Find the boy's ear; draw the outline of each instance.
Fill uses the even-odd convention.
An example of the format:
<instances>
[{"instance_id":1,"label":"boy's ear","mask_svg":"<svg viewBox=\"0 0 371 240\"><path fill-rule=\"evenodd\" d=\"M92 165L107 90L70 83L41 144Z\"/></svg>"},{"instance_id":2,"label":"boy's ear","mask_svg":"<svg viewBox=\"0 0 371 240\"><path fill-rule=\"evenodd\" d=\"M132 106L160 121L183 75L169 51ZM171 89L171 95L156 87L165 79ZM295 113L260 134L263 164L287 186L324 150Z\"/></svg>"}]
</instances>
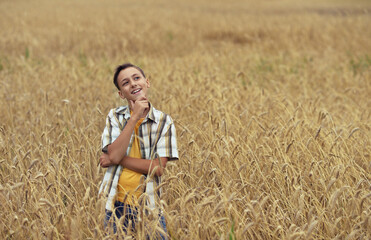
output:
<instances>
[{"instance_id":1,"label":"boy's ear","mask_svg":"<svg viewBox=\"0 0 371 240\"><path fill-rule=\"evenodd\" d=\"M118 93L120 97L121 98L125 100L126 99L124 95L123 95L121 91L118 91Z\"/></svg>"},{"instance_id":2,"label":"boy's ear","mask_svg":"<svg viewBox=\"0 0 371 240\"><path fill-rule=\"evenodd\" d=\"M149 77L146 78L147 88L150 88L150 84Z\"/></svg>"}]
</instances>

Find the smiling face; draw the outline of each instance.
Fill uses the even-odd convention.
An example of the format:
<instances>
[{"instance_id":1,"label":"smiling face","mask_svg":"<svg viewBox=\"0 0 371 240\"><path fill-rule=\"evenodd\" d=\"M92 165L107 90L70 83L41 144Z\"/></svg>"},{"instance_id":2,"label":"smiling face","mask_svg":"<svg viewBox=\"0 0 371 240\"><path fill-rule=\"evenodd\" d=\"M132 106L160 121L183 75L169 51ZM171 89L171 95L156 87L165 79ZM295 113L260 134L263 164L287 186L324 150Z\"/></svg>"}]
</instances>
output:
<instances>
[{"instance_id":1,"label":"smiling face","mask_svg":"<svg viewBox=\"0 0 371 240\"><path fill-rule=\"evenodd\" d=\"M129 67L125 69L120 71L117 78L117 82L120 90L119 89L119 94L122 99L131 100L135 101L141 97L147 97L147 93L148 89L150 86L149 80L145 78L139 70L134 67Z\"/></svg>"}]
</instances>

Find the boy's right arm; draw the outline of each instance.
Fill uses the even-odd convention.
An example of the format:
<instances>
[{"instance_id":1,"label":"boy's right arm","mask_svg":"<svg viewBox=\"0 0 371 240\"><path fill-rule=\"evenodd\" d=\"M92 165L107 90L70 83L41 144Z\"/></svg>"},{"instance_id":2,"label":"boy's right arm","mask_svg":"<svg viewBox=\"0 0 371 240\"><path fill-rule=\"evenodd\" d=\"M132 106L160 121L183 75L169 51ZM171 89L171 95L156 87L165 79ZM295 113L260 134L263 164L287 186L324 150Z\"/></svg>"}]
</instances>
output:
<instances>
[{"instance_id":1,"label":"boy's right arm","mask_svg":"<svg viewBox=\"0 0 371 240\"><path fill-rule=\"evenodd\" d=\"M115 165L119 164L126 154L127 149L130 141L131 136L134 130L135 126L137 122L141 117L146 108L148 108L148 103L147 99L141 99L134 102L130 101L130 105L132 106L133 112L131 116L126 125L119 135L112 143L108 145L107 149L108 159L110 163Z\"/></svg>"},{"instance_id":2,"label":"boy's right arm","mask_svg":"<svg viewBox=\"0 0 371 240\"><path fill-rule=\"evenodd\" d=\"M130 118L125 126L123 130L120 134L112 143L108 145L107 151L108 159L113 165L117 165L126 154L126 151L130 141L130 138L132 134L135 127L137 121L135 119L131 118Z\"/></svg>"}]
</instances>

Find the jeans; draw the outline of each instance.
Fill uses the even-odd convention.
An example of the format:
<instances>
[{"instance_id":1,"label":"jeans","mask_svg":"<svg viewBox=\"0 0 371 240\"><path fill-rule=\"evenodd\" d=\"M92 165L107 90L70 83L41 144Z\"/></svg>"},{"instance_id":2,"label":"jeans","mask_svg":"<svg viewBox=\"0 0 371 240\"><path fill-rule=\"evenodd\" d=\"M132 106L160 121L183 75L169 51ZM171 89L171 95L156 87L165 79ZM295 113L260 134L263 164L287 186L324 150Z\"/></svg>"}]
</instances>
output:
<instances>
[{"instance_id":1,"label":"jeans","mask_svg":"<svg viewBox=\"0 0 371 240\"><path fill-rule=\"evenodd\" d=\"M130 226L130 228L131 232L135 232L135 226L137 221L138 209L137 207L122 203L123 202L116 201L114 205L115 208L114 211L117 219L124 218L122 228L125 233L126 234ZM104 224L105 229L109 226L109 222L112 216L113 212L111 211L106 210L106 214ZM167 233L166 224L165 219L163 215L159 215L159 220L160 226L161 226L165 233ZM113 218L112 225L114 233L118 232L117 231L116 221ZM168 237L161 235L163 234L157 234L158 237L156 239L166 240L167 238ZM129 225L130 221L131 223L129 227Z\"/></svg>"}]
</instances>

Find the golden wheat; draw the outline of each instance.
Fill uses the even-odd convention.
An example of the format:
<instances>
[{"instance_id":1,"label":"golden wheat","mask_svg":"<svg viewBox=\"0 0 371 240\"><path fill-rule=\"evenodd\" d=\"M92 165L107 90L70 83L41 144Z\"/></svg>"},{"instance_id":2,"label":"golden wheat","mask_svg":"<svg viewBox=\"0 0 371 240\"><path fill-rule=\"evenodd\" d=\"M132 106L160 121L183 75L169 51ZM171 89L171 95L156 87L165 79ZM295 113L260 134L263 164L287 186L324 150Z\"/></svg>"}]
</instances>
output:
<instances>
[{"instance_id":1,"label":"golden wheat","mask_svg":"<svg viewBox=\"0 0 371 240\"><path fill-rule=\"evenodd\" d=\"M0 2L0 199L2 210L0 214L0 239L109 239L113 237L103 227L105 201L98 197L98 189L105 170L98 166L101 133L109 109L122 104L111 81L115 65L129 61L139 65L148 73L151 82L150 99L156 107L171 115L176 122L180 161L168 164L162 182L164 214L170 239L371 239L371 185L370 181L371 153L371 70L371 30L369 26L371 6L368 1L312 1L308 3L290 0L280 1L185 1L153 0L133 1L126 0L32 1L21 0ZM137 240L160 229L153 214L145 215L147 208L143 206L138 222Z\"/></svg>"}]
</instances>

